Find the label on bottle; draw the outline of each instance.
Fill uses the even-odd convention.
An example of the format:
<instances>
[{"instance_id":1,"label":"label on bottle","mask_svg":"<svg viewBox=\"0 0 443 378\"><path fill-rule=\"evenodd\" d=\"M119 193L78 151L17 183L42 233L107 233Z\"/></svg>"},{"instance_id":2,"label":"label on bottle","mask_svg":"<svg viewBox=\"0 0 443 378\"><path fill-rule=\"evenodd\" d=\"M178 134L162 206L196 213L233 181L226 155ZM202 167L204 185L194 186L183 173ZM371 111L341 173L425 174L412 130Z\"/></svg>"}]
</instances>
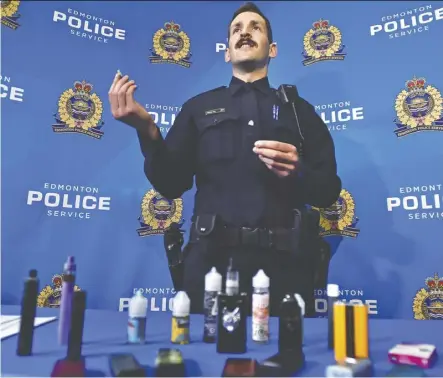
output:
<instances>
[{"instance_id":1,"label":"label on bottle","mask_svg":"<svg viewBox=\"0 0 443 378\"><path fill-rule=\"evenodd\" d=\"M189 330L190 322L190 317L188 316L180 317L172 316L171 342L177 344L189 344L190 340Z\"/></svg>"},{"instance_id":2,"label":"label on bottle","mask_svg":"<svg viewBox=\"0 0 443 378\"><path fill-rule=\"evenodd\" d=\"M130 317L128 321L128 342L131 343L144 343L145 341L146 322L146 318L140 318Z\"/></svg>"},{"instance_id":3,"label":"label on bottle","mask_svg":"<svg viewBox=\"0 0 443 378\"><path fill-rule=\"evenodd\" d=\"M269 339L269 294L252 294L252 340L259 342L267 342Z\"/></svg>"},{"instance_id":4,"label":"label on bottle","mask_svg":"<svg viewBox=\"0 0 443 378\"><path fill-rule=\"evenodd\" d=\"M229 311L227 307L224 307L222 313L222 321L223 326L228 332L232 332L236 330L240 324L241 318L241 312L239 307L238 307L231 311Z\"/></svg>"},{"instance_id":5,"label":"label on bottle","mask_svg":"<svg viewBox=\"0 0 443 378\"><path fill-rule=\"evenodd\" d=\"M211 339L216 337L217 323L217 291L205 291L204 300L204 339Z\"/></svg>"}]
</instances>

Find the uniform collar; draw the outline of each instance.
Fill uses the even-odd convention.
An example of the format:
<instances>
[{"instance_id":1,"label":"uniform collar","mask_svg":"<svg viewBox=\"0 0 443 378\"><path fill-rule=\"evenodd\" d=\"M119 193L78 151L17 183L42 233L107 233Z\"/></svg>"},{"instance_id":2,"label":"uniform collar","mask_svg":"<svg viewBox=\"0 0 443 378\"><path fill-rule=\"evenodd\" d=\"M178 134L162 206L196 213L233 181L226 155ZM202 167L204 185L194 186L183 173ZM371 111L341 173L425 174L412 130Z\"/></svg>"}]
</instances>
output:
<instances>
[{"instance_id":1,"label":"uniform collar","mask_svg":"<svg viewBox=\"0 0 443 378\"><path fill-rule=\"evenodd\" d=\"M251 83L247 83L241 80L236 77L232 77L229 87L229 89L232 95L236 94L238 92L243 89L246 89L247 87L255 89L265 94L269 94L271 91L271 87L270 87L268 78L267 76L263 78L255 81Z\"/></svg>"}]
</instances>

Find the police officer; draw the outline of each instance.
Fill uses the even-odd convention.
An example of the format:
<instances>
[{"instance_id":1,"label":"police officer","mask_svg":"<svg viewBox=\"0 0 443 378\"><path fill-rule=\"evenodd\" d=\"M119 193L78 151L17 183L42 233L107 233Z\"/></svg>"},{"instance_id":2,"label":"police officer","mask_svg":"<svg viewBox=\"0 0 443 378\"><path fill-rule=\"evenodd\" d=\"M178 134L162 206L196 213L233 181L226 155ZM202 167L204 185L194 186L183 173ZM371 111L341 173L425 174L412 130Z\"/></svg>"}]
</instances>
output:
<instances>
[{"instance_id":1,"label":"police officer","mask_svg":"<svg viewBox=\"0 0 443 378\"><path fill-rule=\"evenodd\" d=\"M169 199L179 198L186 191L192 188L195 176L196 186L194 211L190 240L185 249L184 289L190 294L193 312L200 312L202 306L205 274L215 265L220 272L225 272L230 256L240 273L242 291L250 291L253 276L261 267L271 279L271 312L274 313L283 294L288 290L310 296L312 287L308 284L310 271L301 257L306 252L300 242L303 232L296 209L303 209L306 204L316 207L328 207L338 199L341 188L341 181L337 174L334 144L326 126L309 103L300 97L296 102L296 112L281 102L276 91L270 87L267 76L269 61L277 56L277 45L273 40L270 22L254 4L248 2L235 12L228 28L228 46L225 53L225 61L232 63L233 77L228 87L220 87L193 97L184 104L167 136L163 138L151 115L134 99L135 81L117 72L109 92L109 100L114 118L136 129L145 160L144 167L147 177L156 190Z\"/></svg>"}]
</instances>

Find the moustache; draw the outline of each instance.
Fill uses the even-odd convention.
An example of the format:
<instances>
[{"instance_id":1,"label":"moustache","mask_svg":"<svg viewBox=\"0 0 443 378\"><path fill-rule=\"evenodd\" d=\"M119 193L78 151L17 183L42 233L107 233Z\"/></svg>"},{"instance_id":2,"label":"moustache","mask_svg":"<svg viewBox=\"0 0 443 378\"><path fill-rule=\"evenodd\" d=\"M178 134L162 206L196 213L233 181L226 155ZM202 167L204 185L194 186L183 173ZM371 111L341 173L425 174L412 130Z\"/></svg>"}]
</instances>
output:
<instances>
[{"instance_id":1,"label":"moustache","mask_svg":"<svg viewBox=\"0 0 443 378\"><path fill-rule=\"evenodd\" d=\"M237 48L241 48L244 43L248 44L253 47L257 47L258 46L257 43L250 38L241 38L237 43L235 47Z\"/></svg>"}]
</instances>

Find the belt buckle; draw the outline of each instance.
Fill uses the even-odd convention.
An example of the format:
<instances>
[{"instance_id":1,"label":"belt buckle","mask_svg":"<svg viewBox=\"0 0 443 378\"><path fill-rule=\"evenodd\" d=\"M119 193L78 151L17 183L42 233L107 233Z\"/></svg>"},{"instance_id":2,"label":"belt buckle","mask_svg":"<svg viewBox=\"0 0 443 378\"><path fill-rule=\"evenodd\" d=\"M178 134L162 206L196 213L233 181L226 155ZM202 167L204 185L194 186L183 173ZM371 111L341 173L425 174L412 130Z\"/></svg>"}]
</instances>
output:
<instances>
[{"instance_id":1,"label":"belt buckle","mask_svg":"<svg viewBox=\"0 0 443 378\"><path fill-rule=\"evenodd\" d=\"M241 241L243 245L255 246L259 244L259 239L260 241L259 234L259 229L257 228L253 229L245 227L241 227Z\"/></svg>"}]
</instances>

